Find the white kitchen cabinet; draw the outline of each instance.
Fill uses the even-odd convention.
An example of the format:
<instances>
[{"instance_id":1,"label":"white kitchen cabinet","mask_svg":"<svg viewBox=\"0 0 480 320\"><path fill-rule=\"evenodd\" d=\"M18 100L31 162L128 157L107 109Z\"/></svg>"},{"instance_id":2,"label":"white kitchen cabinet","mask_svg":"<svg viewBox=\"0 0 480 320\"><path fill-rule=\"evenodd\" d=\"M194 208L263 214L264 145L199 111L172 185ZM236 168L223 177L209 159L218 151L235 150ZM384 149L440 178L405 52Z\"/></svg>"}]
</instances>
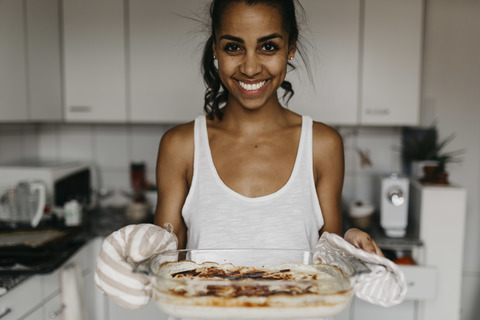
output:
<instances>
[{"instance_id":1,"label":"white kitchen cabinet","mask_svg":"<svg viewBox=\"0 0 480 320\"><path fill-rule=\"evenodd\" d=\"M286 79L292 82L295 93L289 104L290 109L299 113L309 115L315 120L331 124L353 125L358 123L358 96L360 13L360 0L309 0L301 2L306 12L308 28L302 28L300 32L307 38L306 55L311 63L310 69L313 83L309 80L307 71L302 67L288 73ZM301 59L298 53L292 63L297 66L301 66L296 61Z\"/></svg>"},{"instance_id":2,"label":"white kitchen cabinet","mask_svg":"<svg viewBox=\"0 0 480 320\"><path fill-rule=\"evenodd\" d=\"M135 122L160 122L174 123L190 121L203 112L203 100L205 89L200 69L203 45L206 40L206 36L199 22L192 20L198 18L195 14L204 13L210 0L159 1L155 0L136 0L129 2L129 42L131 105L130 121Z\"/></svg>"},{"instance_id":3,"label":"white kitchen cabinet","mask_svg":"<svg viewBox=\"0 0 480 320\"><path fill-rule=\"evenodd\" d=\"M3 320L19 320L62 319L63 313L69 306L68 302L62 301L61 273L66 266L73 264L78 265L81 275L85 304L85 308L89 320L106 320L105 298L95 286L93 279L95 261L99 251L101 243L101 239L97 238L90 241L80 249L67 261L60 267L52 273L43 275L36 275L29 278L15 287L5 295L0 297L0 318Z\"/></svg>"},{"instance_id":4,"label":"white kitchen cabinet","mask_svg":"<svg viewBox=\"0 0 480 320\"><path fill-rule=\"evenodd\" d=\"M19 320L35 320L48 319L50 318L45 318L44 314L44 310L43 307L37 309L25 317L19 318ZM56 319L61 319L59 318L58 318Z\"/></svg>"},{"instance_id":5,"label":"white kitchen cabinet","mask_svg":"<svg viewBox=\"0 0 480 320\"><path fill-rule=\"evenodd\" d=\"M27 40L28 48L27 52L28 72L28 95L29 111L28 120L35 121L49 121L62 119L62 95L61 72L61 60L59 14L59 0L26 0L27 34Z\"/></svg>"},{"instance_id":6,"label":"white kitchen cabinet","mask_svg":"<svg viewBox=\"0 0 480 320\"><path fill-rule=\"evenodd\" d=\"M424 185L412 179L410 190L410 203L412 211L419 221L419 235L423 242L426 249L425 254L424 265L436 267L437 279L435 297L422 303L420 311L422 320L436 320L441 319L460 320L462 274L463 268L462 263L463 259L467 196L465 188L455 186L444 186Z\"/></svg>"},{"instance_id":7,"label":"white kitchen cabinet","mask_svg":"<svg viewBox=\"0 0 480 320\"><path fill-rule=\"evenodd\" d=\"M365 0L361 68L360 125L417 125L419 121L419 114L423 29L423 0Z\"/></svg>"},{"instance_id":8,"label":"white kitchen cabinet","mask_svg":"<svg viewBox=\"0 0 480 320\"><path fill-rule=\"evenodd\" d=\"M120 320L143 319L168 320L168 316L159 309L156 304L152 300L146 307L136 310L131 310L124 308L120 306L110 299L109 298L108 307L108 311L109 315L108 320Z\"/></svg>"},{"instance_id":9,"label":"white kitchen cabinet","mask_svg":"<svg viewBox=\"0 0 480 320\"><path fill-rule=\"evenodd\" d=\"M56 319L58 320L63 319L62 314L65 307L62 301L62 299L61 294L57 294L52 298L45 303L41 311L42 311L42 319ZM41 319L39 318L34 318L37 319Z\"/></svg>"},{"instance_id":10,"label":"white kitchen cabinet","mask_svg":"<svg viewBox=\"0 0 480 320\"><path fill-rule=\"evenodd\" d=\"M0 298L0 315L2 320L16 320L21 319L37 311L42 305L42 282L40 277L35 276L30 278L29 278Z\"/></svg>"},{"instance_id":11,"label":"white kitchen cabinet","mask_svg":"<svg viewBox=\"0 0 480 320\"><path fill-rule=\"evenodd\" d=\"M415 308L416 301L404 301L400 304L395 306L386 308L380 306L376 306L362 300L356 298L352 306L353 308L352 316L349 320L386 320L384 319L393 320L420 320L415 316L416 306Z\"/></svg>"},{"instance_id":12,"label":"white kitchen cabinet","mask_svg":"<svg viewBox=\"0 0 480 320\"><path fill-rule=\"evenodd\" d=\"M38 0L16 1L6 0L0 2L0 121L15 121L19 122L60 120L62 116L62 100L61 85L60 32L58 11L59 7L58 0Z\"/></svg>"},{"instance_id":13,"label":"white kitchen cabinet","mask_svg":"<svg viewBox=\"0 0 480 320\"><path fill-rule=\"evenodd\" d=\"M127 118L126 95L125 25L125 5L123 0L81 0L63 0L63 19L64 67L65 111L65 120L71 122L125 122Z\"/></svg>"},{"instance_id":14,"label":"white kitchen cabinet","mask_svg":"<svg viewBox=\"0 0 480 320\"><path fill-rule=\"evenodd\" d=\"M335 125L416 125L419 121L419 113L423 20L423 0L398 1L394 0L339 1L329 0L310 0L301 2L307 14L308 28L302 30L312 46L307 53L310 59L313 84L308 78L308 74L302 67L286 75L294 86L295 94L289 105L293 111L309 115L316 120Z\"/></svg>"},{"instance_id":15,"label":"white kitchen cabinet","mask_svg":"<svg viewBox=\"0 0 480 320\"><path fill-rule=\"evenodd\" d=\"M27 75L25 51L25 32L23 1L13 0L2 0L0 3L0 121L19 121L27 119Z\"/></svg>"}]
</instances>

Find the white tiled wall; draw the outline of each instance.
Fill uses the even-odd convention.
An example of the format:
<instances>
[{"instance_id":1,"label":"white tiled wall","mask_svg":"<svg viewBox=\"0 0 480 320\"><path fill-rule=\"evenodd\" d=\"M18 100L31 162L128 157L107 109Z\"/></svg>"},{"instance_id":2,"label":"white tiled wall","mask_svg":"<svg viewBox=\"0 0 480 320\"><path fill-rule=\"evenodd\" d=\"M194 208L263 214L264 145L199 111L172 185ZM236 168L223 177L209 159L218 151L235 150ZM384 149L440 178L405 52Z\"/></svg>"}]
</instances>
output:
<instances>
[{"instance_id":1,"label":"white tiled wall","mask_svg":"<svg viewBox=\"0 0 480 320\"><path fill-rule=\"evenodd\" d=\"M155 169L158 146L161 136L171 126L163 125L92 124L43 124L18 126L10 125L0 125L0 160L13 160L25 156L37 156L44 159L69 160L80 160L94 163L98 169L100 186L115 191L117 195L110 201L121 202L127 199L120 195L130 187L129 165L133 162L145 162L147 170L147 178L152 184L155 180ZM388 172L400 170L399 152L394 149L400 147L400 128L356 128L346 127L338 129L344 138L346 167L344 191L344 202L348 203L352 201L374 202L378 177ZM362 167L358 152L359 148L368 154L373 166Z\"/></svg>"},{"instance_id":2,"label":"white tiled wall","mask_svg":"<svg viewBox=\"0 0 480 320\"><path fill-rule=\"evenodd\" d=\"M386 174L393 172L401 172L401 167L400 154L398 149L401 145L401 129L392 127L386 128L357 128L346 127L338 129L344 138L345 160L345 179L343 193L343 202L348 203L354 201L375 204L377 197L380 178ZM360 152L368 156L371 165L362 164Z\"/></svg>"},{"instance_id":3,"label":"white tiled wall","mask_svg":"<svg viewBox=\"0 0 480 320\"><path fill-rule=\"evenodd\" d=\"M128 191L130 186L130 171L129 167L132 162L144 162L147 168L146 175L148 181L154 183L156 158L160 139L163 134L170 126L162 125L128 125L120 124L116 125L86 124L48 124L24 125L0 124L0 162L8 162L23 158L35 158L61 160L79 160L94 164L97 169L99 186L114 191L114 195L108 202L119 203L127 202L127 198L122 195L123 191Z\"/></svg>"},{"instance_id":4,"label":"white tiled wall","mask_svg":"<svg viewBox=\"0 0 480 320\"><path fill-rule=\"evenodd\" d=\"M0 127L0 162L9 162L21 158L35 157L38 152L38 145L36 137L37 135L35 127L27 125L11 124L2 124Z\"/></svg>"}]
</instances>

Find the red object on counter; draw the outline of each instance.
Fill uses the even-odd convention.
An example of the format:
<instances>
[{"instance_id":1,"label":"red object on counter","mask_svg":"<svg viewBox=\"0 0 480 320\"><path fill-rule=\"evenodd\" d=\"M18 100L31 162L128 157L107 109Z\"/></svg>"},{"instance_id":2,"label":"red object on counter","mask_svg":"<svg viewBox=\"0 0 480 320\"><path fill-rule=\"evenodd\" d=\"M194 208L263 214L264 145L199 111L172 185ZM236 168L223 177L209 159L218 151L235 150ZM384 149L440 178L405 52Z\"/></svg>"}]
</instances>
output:
<instances>
[{"instance_id":1,"label":"red object on counter","mask_svg":"<svg viewBox=\"0 0 480 320\"><path fill-rule=\"evenodd\" d=\"M145 200L144 193L146 188L145 175L145 163L132 163L130 167L131 181L131 186L132 186L134 202L144 202Z\"/></svg>"},{"instance_id":2,"label":"red object on counter","mask_svg":"<svg viewBox=\"0 0 480 320\"><path fill-rule=\"evenodd\" d=\"M406 255L398 258L392 261L395 263L401 265L416 265L416 264L412 257Z\"/></svg>"}]
</instances>

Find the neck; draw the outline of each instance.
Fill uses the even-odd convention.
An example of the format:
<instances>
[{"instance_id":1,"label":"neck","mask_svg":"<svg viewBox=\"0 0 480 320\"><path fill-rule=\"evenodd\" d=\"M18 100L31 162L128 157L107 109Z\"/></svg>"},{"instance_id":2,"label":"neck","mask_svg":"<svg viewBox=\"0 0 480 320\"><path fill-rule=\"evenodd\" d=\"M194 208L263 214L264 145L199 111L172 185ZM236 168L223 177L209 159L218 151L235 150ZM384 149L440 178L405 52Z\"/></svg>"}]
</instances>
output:
<instances>
[{"instance_id":1,"label":"neck","mask_svg":"<svg viewBox=\"0 0 480 320\"><path fill-rule=\"evenodd\" d=\"M254 135L266 132L267 131L276 129L284 123L286 113L286 109L280 105L277 99L276 101L255 109L249 109L239 105L233 101L228 101L225 107L222 123L228 129L236 132L241 135Z\"/></svg>"}]
</instances>

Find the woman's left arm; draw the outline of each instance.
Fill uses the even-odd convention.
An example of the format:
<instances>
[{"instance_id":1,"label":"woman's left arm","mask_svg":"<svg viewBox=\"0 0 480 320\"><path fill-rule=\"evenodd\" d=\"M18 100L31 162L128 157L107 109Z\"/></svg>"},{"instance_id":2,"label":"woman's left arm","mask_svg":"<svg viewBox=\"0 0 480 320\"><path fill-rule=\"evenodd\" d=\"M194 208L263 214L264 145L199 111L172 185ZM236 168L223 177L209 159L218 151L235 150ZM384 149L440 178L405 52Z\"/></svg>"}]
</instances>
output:
<instances>
[{"instance_id":1,"label":"woman's left arm","mask_svg":"<svg viewBox=\"0 0 480 320\"><path fill-rule=\"evenodd\" d=\"M342 231L341 196L343 186L344 174L344 150L342 138L337 131L332 128L321 123L314 122L313 129L313 150L314 176L317 194L321 208L324 220L324 225L320 231L322 233L325 231L341 235ZM369 234L356 228L352 228L346 231L344 239L358 248L383 256L382 252L376 243Z\"/></svg>"}]
</instances>

